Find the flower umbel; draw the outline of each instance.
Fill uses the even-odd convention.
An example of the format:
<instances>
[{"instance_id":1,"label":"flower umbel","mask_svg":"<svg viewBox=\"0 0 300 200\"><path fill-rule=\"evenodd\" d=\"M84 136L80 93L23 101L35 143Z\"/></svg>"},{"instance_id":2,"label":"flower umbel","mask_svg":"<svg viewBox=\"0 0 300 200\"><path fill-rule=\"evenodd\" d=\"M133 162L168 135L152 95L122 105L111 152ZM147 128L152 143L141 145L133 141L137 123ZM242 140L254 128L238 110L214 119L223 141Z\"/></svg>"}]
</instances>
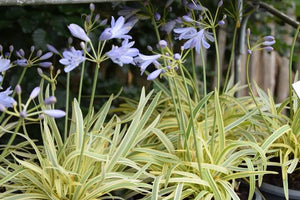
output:
<instances>
[{"instance_id":1,"label":"flower umbel","mask_svg":"<svg viewBox=\"0 0 300 200\"><path fill-rule=\"evenodd\" d=\"M75 68L82 62L86 59L85 58L82 54L84 53L80 50L76 50L73 46L70 50L67 50L63 52L63 58L59 60L60 63L66 66L64 69L65 72L67 73L71 71Z\"/></svg>"}]
</instances>

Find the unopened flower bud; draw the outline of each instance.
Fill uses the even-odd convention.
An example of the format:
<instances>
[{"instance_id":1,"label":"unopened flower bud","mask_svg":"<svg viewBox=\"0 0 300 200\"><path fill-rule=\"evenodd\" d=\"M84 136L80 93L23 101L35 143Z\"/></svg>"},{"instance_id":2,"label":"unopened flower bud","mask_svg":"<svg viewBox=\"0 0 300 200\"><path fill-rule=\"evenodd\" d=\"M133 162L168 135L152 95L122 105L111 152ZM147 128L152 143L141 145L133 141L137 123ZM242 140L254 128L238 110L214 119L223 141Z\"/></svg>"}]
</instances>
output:
<instances>
[{"instance_id":1,"label":"unopened flower bud","mask_svg":"<svg viewBox=\"0 0 300 200\"><path fill-rule=\"evenodd\" d=\"M14 49L13 45L10 45L9 47L9 51L12 52Z\"/></svg>"},{"instance_id":2,"label":"unopened flower bud","mask_svg":"<svg viewBox=\"0 0 300 200\"><path fill-rule=\"evenodd\" d=\"M92 12L94 12L95 8L95 5L92 3L90 3L89 7Z\"/></svg>"},{"instance_id":3,"label":"unopened flower bud","mask_svg":"<svg viewBox=\"0 0 300 200\"><path fill-rule=\"evenodd\" d=\"M154 49L149 45L148 44L147 48L150 52L151 51Z\"/></svg>"},{"instance_id":4,"label":"unopened flower bud","mask_svg":"<svg viewBox=\"0 0 300 200\"><path fill-rule=\"evenodd\" d=\"M23 49L21 49L20 48L19 53L23 58L25 55L25 53Z\"/></svg>"},{"instance_id":5,"label":"unopened flower bud","mask_svg":"<svg viewBox=\"0 0 300 200\"><path fill-rule=\"evenodd\" d=\"M59 54L58 50L53 46L49 44L46 45L48 50L56 54Z\"/></svg>"},{"instance_id":6,"label":"unopened flower bud","mask_svg":"<svg viewBox=\"0 0 300 200\"><path fill-rule=\"evenodd\" d=\"M160 13L156 12L154 15L154 19L157 21L158 21L162 18L161 17Z\"/></svg>"},{"instance_id":7,"label":"unopened flower bud","mask_svg":"<svg viewBox=\"0 0 300 200\"><path fill-rule=\"evenodd\" d=\"M44 114L40 114L38 118L41 120L44 119Z\"/></svg>"},{"instance_id":8,"label":"unopened flower bud","mask_svg":"<svg viewBox=\"0 0 300 200\"><path fill-rule=\"evenodd\" d=\"M276 43L275 40L271 40L273 41L267 41L263 42L263 45L267 46L274 45Z\"/></svg>"},{"instance_id":9,"label":"unopened flower bud","mask_svg":"<svg viewBox=\"0 0 300 200\"><path fill-rule=\"evenodd\" d=\"M40 57L42 54L42 50L38 50L36 54L37 57Z\"/></svg>"},{"instance_id":10,"label":"unopened flower bud","mask_svg":"<svg viewBox=\"0 0 300 200\"><path fill-rule=\"evenodd\" d=\"M88 24L91 20L91 15L87 15L85 19L85 20Z\"/></svg>"},{"instance_id":11,"label":"unopened flower bud","mask_svg":"<svg viewBox=\"0 0 300 200\"><path fill-rule=\"evenodd\" d=\"M246 33L249 38L251 34L251 32L250 28L248 28Z\"/></svg>"},{"instance_id":12,"label":"unopened flower bud","mask_svg":"<svg viewBox=\"0 0 300 200\"><path fill-rule=\"evenodd\" d=\"M44 75L43 74L43 72L41 68L37 68L37 71L40 76Z\"/></svg>"},{"instance_id":13,"label":"unopened flower bud","mask_svg":"<svg viewBox=\"0 0 300 200\"><path fill-rule=\"evenodd\" d=\"M32 91L30 95L30 98L33 99L37 97L40 91L40 87L35 87Z\"/></svg>"},{"instance_id":14,"label":"unopened flower bud","mask_svg":"<svg viewBox=\"0 0 300 200\"><path fill-rule=\"evenodd\" d=\"M161 40L159 41L159 45L162 49L163 48L167 47L167 42L165 40Z\"/></svg>"},{"instance_id":15,"label":"unopened flower bud","mask_svg":"<svg viewBox=\"0 0 300 200\"><path fill-rule=\"evenodd\" d=\"M22 90L20 85L16 85L15 90L15 91L18 95L21 94Z\"/></svg>"},{"instance_id":16,"label":"unopened flower bud","mask_svg":"<svg viewBox=\"0 0 300 200\"><path fill-rule=\"evenodd\" d=\"M80 46L84 51L85 47L86 47L84 42L80 42Z\"/></svg>"},{"instance_id":17,"label":"unopened flower bud","mask_svg":"<svg viewBox=\"0 0 300 200\"><path fill-rule=\"evenodd\" d=\"M94 19L96 21L98 21L100 19L100 15L98 14L97 13Z\"/></svg>"},{"instance_id":18,"label":"unopened flower bud","mask_svg":"<svg viewBox=\"0 0 300 200\"><path fill-rule=\"evenodd\" d=\"M70 37L68 37L68 44L72 45L71 44L73 43L73 39Z\"/></svg>"},{"instance_id":19,"label":"unopened flower bud","mask_svg":"<svg viewBox=\"0 0 300 200\"><path fill-rule=\"evenodd\" d=\"M266 41L274 41L275 40L274 36L268 35L270 36L265 36L263 39Z\"/></svg>"},{"instance_id":20,"label":"unopened flower bud","mask_svg":"<svg viewBox=\"0 0 300 200\"><path fill-rule=\"evenodd\" d=\"M25 119L27 116L27 112L25 110L21 110L23 111L20 111L19 116L20 114L20 117Z\"/></svg>"},{"instance_id":21,"label":"unopened flower bud","mask_svg":"<svg viewBox=\"0 0 300 200\"><path fill-rule=\"evenodd\" d=\"M182 18L184 21L189 22L193 22L194 21L190 16L186 15L185 14Z\"/></svg>"},{"instance_id":22,"label":"unopened flower bud","mask_svg":"<svg viewBox=\"0 0 300 200\"><path fill-rule=\"evenodd\" d=\"M41 60L45 60L50 58L51 56L52 58L53 53L51 52L47 52L47 53L43 55L38 59Z\"/></svg>"},{"instance_id":23,"label":"unopened flower bud","mask_svg":"<svg viewBox=\"0 0 300 200\"><path fill-rule=\"evenodd\" d=\"M32 52L35 50L35 46L31 46L30 49L31 53Z\"/></svg>"},{"instance_id":24,"label":"unopened flower bud","mask_svg":"<svg viewBox=\"0 0 300 200\"><path fill-rule=\"evenodd\" d=\"M175 61L176 60L180 60L181 59L181 55L179 53L175 53L174 56Z\"/></svg>"},{"instance_id":25,"label":"unopened flower bud","mask_svg":"<svg viewBox=\"0 0 300 200\"><path fill-rule=\"evenodd\" d=\"M44 68L48 68L52 66L52 62L41 62L40 61L39 66Z\"/></svg>"},{"instance_id":26,"label":"unopened flower bud","mask_svg":"<svg viewBox=\"0 0 300 200\"><path fill-rule=\"evenodd\" d=\"M3 50L3 46L1 44L0 46L0 52L4 51Z\"/></svg>"},{"instance_id":27,"label":"unopened flower bud","mask_svg":"<svg viewBox=\"0 0 300 200\"><path fill-rule=\"evenodd\" d=\"M58 118L64 117L66 114L64 111L60 110L52 109L54 110L44 110L43 113L51 117Z\"/></svg>"},{"instance_id":28,"label":"unopened flower bud","mask_svg":"<svg viewBox=\"0 0 300 200\"><path fill-rule=\"evenodd\" d=\"M60 74L61 72L61 70L59 68L57 71L57 74Z\"/></svg>"},{"instance_id":29,"label":"unopened flower bud","mask_svg":"<svg viewBox=\"0 0 300 200\"><path fill-rule=\"evenodd\" d=\"M55 96L51 96L49 97L44 100L44 104L47 105L51 105L57 102L57 100Z\"/></svg>"},{"instance_id":30,"label":"unopened flower bud","mask_svg":"<svg viewBox=\"0 0 300 200\"><path fill-rule=\"evenodd\" d=\"M220 27L221 26L225 25L225 21L224 20L220 20L218 23Z\"/></svg>"},{"instance_id":31,"label":"unopened flower bud","mask_svg":"<svg viewBox=\"0 0 300 200\"><path fill-rule=\"evenodd\" d=\"M273 51L273 47L269 46L265 46L267 47L264 47L264 50L268 52L269 52Z\"/></svg>"},{"instance_id":32,"label":"unopened flower bud","mask_svg":"<svg viewBox=\"0 0 300 200\"><path fill-rule=\"evenodd\" d=\"M223 5L223 1L221 0L218 2L218 7L221 7Z\"/></svg>"},{"instance_id":33,"label":"unopened flower bud","mask_svg":"<svg viewBox=\"0 0 300 200\"><path fill-rule=\"evenodd\" d=\"M248 49L247 52L250 56L252 54L252 50Z\"/></svg>"}]
</instances>

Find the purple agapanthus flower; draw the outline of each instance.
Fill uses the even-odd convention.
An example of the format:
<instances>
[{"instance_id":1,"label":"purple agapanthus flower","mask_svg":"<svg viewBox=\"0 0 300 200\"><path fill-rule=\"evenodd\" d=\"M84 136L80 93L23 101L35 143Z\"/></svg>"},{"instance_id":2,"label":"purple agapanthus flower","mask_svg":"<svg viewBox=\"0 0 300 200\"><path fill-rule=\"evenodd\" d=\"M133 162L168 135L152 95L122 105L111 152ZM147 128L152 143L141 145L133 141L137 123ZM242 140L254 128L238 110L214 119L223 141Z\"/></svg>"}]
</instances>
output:
<instances>
[{"instance_id":1,"label":"purple agapanthus flower","mask_svg":"<svg viewBox=\"0 0 300 200\"><path fill-rule=\"evenodd\" d=\"M114 17L112 17L111 23L111 27L105 29L100 36L99 40L100 39L102 41L111 39L115 38L122 39L129 39L133 38L129 35L126 35L131 29L136 22L136 20L132 20L126 23L125 22L125 18L122 16L121 16L115 21Z\"/></svg>"},{"instance_id":2,"label":"purple agapanthus flower","mask_svg":"<svg viewBox=\"0 0 300 200\"><path fill-rule=\"evenodd\" d=\"M0 57L0 73L4 72L9 68L10 64L10 61L11 60L7 59ZM3 78L1 74L0 75L0 82L2 82Z\"/></svg>"},{"instance_id":3,"label":"purple agapanthus flower","mask_svg":"<svg viewBox=\"0 0 300 200\"><path fill-rule=\"evenodd\" d=\"M86 42L89 42L90 40L90 39L87 35L83 28L82 29L79 25L75 24L70 24L68 27L68 28L73 36L82 40Z\"/></svg>"},{"instance_id":4,"label":"purple agapanthus flower","mask_svg":"<svg viewBox=\"0 0 300 200\"><path fill-rule=\"evenodd\" d=\"M189 27L185 28L179 28L174 30L175 33L179 34L178 40L184 39L188 39L187 40L183 45L184 49L190 49L195 48L197 53L200 54L201 45L202 46L206 49L210 48L210 44L205 40L207 39L212 42L215 40L211 34L212 33L207 32L203 29L197 32L193 27Z\"/></svg>"},{"instance_id":5,"label":"purple agapanthus flower","mask_svg":"<svg viewBox=\"0 0 300 200\"><path fill-rule=\"evenodd\" d=\"M134 60L136 64L140 67L141 71L141 75L142 75L148 66L152 63L157 62L156 60L161 57L159 56L161 55L149 55L151 56L147 55L139 54Z\"/></svg>"},{"instance_id":6,"label":"purple agapanthus flower","mask_svg":"<svg viewBox=\"0 0 300 200\"><path fill-rule=\"evenodd\" d=\"M131 48L134 44L134 42L128 42L128 39L126 39L122 42L122 46L121 47L115 46L113 46L111 50L105 54L113 61L113 62L121 66L123 66L123 64L135 64L134 61L134 57L138 55L139 54L139 50L135 48Z\"/></svg>"},{"instance_id":7,"label":"purple agapanthus flower","mask_svg":"<svg viewBox=\"0 0 300 200\"><path fill-rule=\"evenodd\" d=\"M63 58L59 60L60 63L66 66L64 69L65 72L67 73L71 71L75 68L82 62L85 60L85 56L84 58L83 53L81 50L77 50L73 47L69 50L67 50L63 52Z\"/></svg>"},{"instance_id":8,"label":"purple agapanthus flower","mask_svg":"<svg viewBox=\"0 0 300 200\"><path fill-rule=\"evenodd\" d=\"M174 31L177 35L178 33L178 37L174 38L177 39L181 40L184 39L189 39L193 37L197 32L197 30L193 27L186 27L182 28L178 28L174 29Z\"/></svg>"},{"instance_id":9,"label":"purple agapanthus flower","mask_svg":"<svg viewBox=\"0 0 300 200\"><path fill-rule=\"evenodd\" d=\"M7 108L8 107L12 107L12 106L15 101L12 97L8 96L11 94L12 94L12 92L14 91L10 90L10 87L8 88L4 91L0 92L0 105L2 105Z\"/></svg>"}]
</instances>

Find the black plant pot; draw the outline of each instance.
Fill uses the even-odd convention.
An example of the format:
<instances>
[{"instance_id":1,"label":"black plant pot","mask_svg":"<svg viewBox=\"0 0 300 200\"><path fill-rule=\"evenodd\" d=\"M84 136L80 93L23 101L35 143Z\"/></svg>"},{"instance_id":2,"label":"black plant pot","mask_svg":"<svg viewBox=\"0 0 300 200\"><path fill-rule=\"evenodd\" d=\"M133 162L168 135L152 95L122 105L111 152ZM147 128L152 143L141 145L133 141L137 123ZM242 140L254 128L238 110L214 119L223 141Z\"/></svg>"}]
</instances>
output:
<instances>
[{"instance_id":1,"label":"black plant pot","mask_svg":"<svg viewBox=\"0 0 300 200\"><path fill-rule=\"evenodd\" d=\"M263 183L260 188L260 189L262 193L266 199L267 200L285 200L284 190L283 187L276 186L268 183ZM300 200L300 191L296 190L289 189L289 199L292 200Z\"/></svg>"}]
</instances>

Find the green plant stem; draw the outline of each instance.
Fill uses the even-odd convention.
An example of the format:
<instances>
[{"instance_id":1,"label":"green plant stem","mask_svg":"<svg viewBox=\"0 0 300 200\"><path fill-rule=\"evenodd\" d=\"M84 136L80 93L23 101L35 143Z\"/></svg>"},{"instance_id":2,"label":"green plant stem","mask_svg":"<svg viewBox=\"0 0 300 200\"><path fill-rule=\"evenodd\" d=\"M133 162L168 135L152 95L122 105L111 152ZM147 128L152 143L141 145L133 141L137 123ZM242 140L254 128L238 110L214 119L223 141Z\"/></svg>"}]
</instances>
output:
<instances>
[{"instance_id":1,"label":"green plant stem","mask_svg":"<svg viewBox=\"0 0 300 200\"><path fill-rule=\"evenodd\" d=\"M192 131L194 142L194 143L196 150L197 163L198 165L200 175L202 174L201 171L202 153L202 144L200 140L197 140L196 129L195 131L194 122L194 116L192 107L192 103L189 94L190 96L186 80L182 66L181 65L179 68L182 75L183 80L185 89L186 90L189 107L190 116L190 120L192 120Z\"/></svg>"},{"instance_id":2,"label":"green plant stem","mask_svg":"<svg viewBox=\"0 0 300 200\"><path fill-rule=\"evenodd\" d=\"M66 93L65 110L66 114L65 119L64 136L64 140L66 141L67 140L68 126L68 116L69 106L69 102L70 86L70 73L67 73L67 83L66 90L67 88Z\"/></svg>"},{"instance_id":3,"label":"green plant stem","mask_svg":"<svg viewBox=\"0 0 300 200\"><path fill-rule=\"evenodd\" d=\"M207 88L206 71L206 63L204 61L204 55L202 47L200 51L202 61L203 75L203 92L204 94L202 95L206 96L207 94ZM207 139L209 135L208 132L208 127L207 120L205 120L205 133L206 139ZM207 107L207 103L205 101L205 107L204 105L205 113L205 119L207 119L208 113Z\"/></svg>"},{"instance_id":4,"label":"green plant stem","mask_svg":"<svg viewBox=\"0 0 300 200\"><path fill-rule=\"evenodd\" d=\"M176 116L177 122L182 133L184 133L185 128L185 126L183 118L184 118L183 113L182 106L179 97L179 93L178 88L176 82L176 81L173 76L173 78L172 79L168 78L168 82L170 87L172 100L174 105L174 108ZM191 161L191 158L189 149L187 148L187 157L188 161ZM185 146L188 147L188 144L187 139L185 133L184 135L185 141L184 139ZM176 92L174 94L174 91L171 86L172 85L174 85L175 89ZM177 106L176 100L176 96L178 101L179 106ZM178 147L180 144L180 140L178 140Z\"/></svg>"},{"instance_id":5,"label":"green plant stem","mask_svg":"<svg viewBox=\"0 0 300 200\"><path fill-rule=\"evenodd\" d=\"M193 90L197 91L198 83L195 65L194 60L195 59L194 56L194 51L191 51L192 68L193 82L194 80L195 86L196 88ZM195 92L194 100L196 101L197 99L196 100L197 96Z\"/></svg>"},{"instance_id":6,"label":"green plant stem","mask_svg":"<svg viewBox=\"0 0 300 200\"><path fill-rule=\"evenodd\" d=\"M100 66L100 63L97 63L95 69L93 83L91 96L90 103L88 111L90 114L93 108L93 106L95 95L97 83L99 70Z\"/></svg>"},{"instance_id":7,"label":"green plant stem","mask_svg":"<svg viewBox=\"0 0 300 200\"><path fill-rule=\"evenodd\" d=\"M10 147L12 144L16 136L16 135L20 128L22 124L23 119L19 119L19 120L13 134L10 138L8 142L5 147L6 148L2 151L1 155L1 159L2 158L6 157L7 152Z\"/></svg>"},{"instance_id":8,"label":"green plant stem","mask_svg":"<svg viewBox=\"0 0 300 200\"><path fill-rule=\"evenodd\" d=\"M82 88L83 84L83 80L85 68L85 61L83 61L81 70L81 74L79 87L78 96L78 103L80 107L81 102ZM86 53L84 50L84 55L82 56L86 57Z\"/></svg>"},{"instance_id":9,"label":"green plant stem","mask_svg":"<svg viewBox=\"0 0 300 200\"><path fill-rule=\"evenodd\" d=\"M298 26L295 33L291 47L289 61L289 93L290 109L290 117L292 123L293 120L294 111L293 108L292 91L292 65L293 59L294 49L297 39L300 29L300 25L298 25Z\"/></svg>"},{"instance_id":10,"label":"green plant stem","mask_svg":"<svg viewBox=\"0 0 300 200\"><path fill-rule=\"evenodd\" d=\"M271 132L272 134L272 132L264 117L259 105L258 102L257 102L255 97L250 83L249 74L249 68L250 56L248 53L246 61L246 78L249 91L250 95L252 98L262 118L270 134Z\"/></svg>"},{"instance_id":11,"label":"green plant stem","mask_svg":"<svg viewBox=\"0 0 300 200\"><path fill-rule=\"evenodd\" d=\"M223 93L224 93L227 87L227 83L228 85L230 71L232 70L233 66L232 67L233 60L235 49L236 38L237 32L237 26L235 26L233 37L233 38L232 42L233 41L232 45L230 58L227 71L226 74L223 90L222 94Z\"/></svg>"},{"instance_id":12,"label":"green plant stem","mask_svg":"<svg viewBox=\"0 0 300 200\"><path fill-rule=\"evenodd\" d=\"M219 93L220 89L220 80L221 76L220 67L220 61L219 50L217 38L215 27L212 28L212 29L215 41L214 40L216 52L217 70L217 90Z\"/></svg>"}]
</instances>

